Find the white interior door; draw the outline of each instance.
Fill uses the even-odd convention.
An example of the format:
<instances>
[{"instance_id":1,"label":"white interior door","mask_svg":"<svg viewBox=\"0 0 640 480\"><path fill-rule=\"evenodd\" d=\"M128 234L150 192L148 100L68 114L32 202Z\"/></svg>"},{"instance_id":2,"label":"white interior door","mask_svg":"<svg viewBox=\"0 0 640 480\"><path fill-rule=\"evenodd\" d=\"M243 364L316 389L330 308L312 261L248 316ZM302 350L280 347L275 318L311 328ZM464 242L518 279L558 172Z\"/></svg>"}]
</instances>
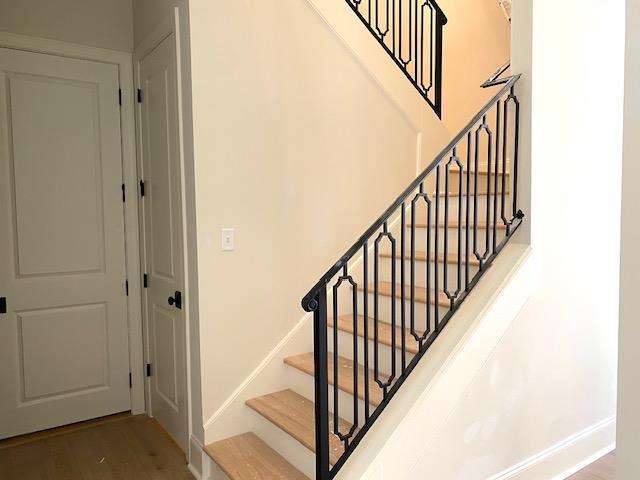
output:
<instances>
[{"instance_id":1,"label":"white interior door","mask_svg":"<svg viewBox=\"0 0 640 480\"><path fill-rule=\"evenodd\" d=\"M182 228L182 196L178 120L178 104L176 76L175 41L172 34L138 62L138 74L141 97L139 108L140 155L141 175L145 190L142 199L142 215L144 219L144 266L147 277L147 287L144 291L145 323L147 328L148 354L151 371L149 390L150 412L186 452L187 447L186 356L186 333L183 291L184 282Z\"/></svg>"},{"instance_id":2,"label":"white interior door","mask_svg":"<svg viewBox=\"0 0 640 480\"><path fill-rule=\"evenodd\" d=\"M118 68L113 65L0 48L0 297L6 297L7 312L0 315L0 438L43 429L123 411L130 410L128 333L125 289L125 267L120 120L118 101Z\"/></svg>"}]
</instances>

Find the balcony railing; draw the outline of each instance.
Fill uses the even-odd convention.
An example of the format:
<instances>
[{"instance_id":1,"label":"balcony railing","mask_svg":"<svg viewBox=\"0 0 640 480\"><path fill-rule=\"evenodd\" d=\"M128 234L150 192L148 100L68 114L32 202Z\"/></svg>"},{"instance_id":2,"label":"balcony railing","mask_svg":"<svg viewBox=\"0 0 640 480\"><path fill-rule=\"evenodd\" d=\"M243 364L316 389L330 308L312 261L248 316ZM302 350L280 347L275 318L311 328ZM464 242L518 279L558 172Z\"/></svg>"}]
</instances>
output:
<instances>
[{"instance_id":1,"label":"balcony railing","mask_svg":"<svg viewBox=\"0 0 640 480\"><path fill-rule=\"evenodd\" d=\"M433 108L437 115L441 118L442 112L443 29L448 19L435 0L345 0L365 26L387 52L429 105Z\"/></svg>"}]
</instances>

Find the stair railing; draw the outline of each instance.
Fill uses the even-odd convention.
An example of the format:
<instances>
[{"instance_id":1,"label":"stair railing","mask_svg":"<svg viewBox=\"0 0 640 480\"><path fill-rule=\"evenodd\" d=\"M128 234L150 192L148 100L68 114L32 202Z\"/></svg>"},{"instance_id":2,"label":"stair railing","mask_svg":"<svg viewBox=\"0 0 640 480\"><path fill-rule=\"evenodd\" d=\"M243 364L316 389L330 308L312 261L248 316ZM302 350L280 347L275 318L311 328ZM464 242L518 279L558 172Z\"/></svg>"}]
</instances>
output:
<instances>
[{"instance_id":1,"label":"stair railing","mask_svg":"<svg viewBox=\"0 0 640 480\"><path fill-rule=\"evenodd\" d=\"M520 74L500 80L501 88L470 122L317 283L302 300L303 309L314 314L316 480L329 480L335 476L441 332L521 224L524 216L518 205L518 150L520 107L515 91Z\"/></svg>"},{"instance_id":2,"label":"stair railing","mask_svg":"<svg viewBox=\"0 0 640 480\"><path fill-rule=\"evenodd\" d=\"M345 0L365 26L385 50L440 118L442 114L443 27L447 22L446 16L435 0Z\"/></svg>"}]
</instances>

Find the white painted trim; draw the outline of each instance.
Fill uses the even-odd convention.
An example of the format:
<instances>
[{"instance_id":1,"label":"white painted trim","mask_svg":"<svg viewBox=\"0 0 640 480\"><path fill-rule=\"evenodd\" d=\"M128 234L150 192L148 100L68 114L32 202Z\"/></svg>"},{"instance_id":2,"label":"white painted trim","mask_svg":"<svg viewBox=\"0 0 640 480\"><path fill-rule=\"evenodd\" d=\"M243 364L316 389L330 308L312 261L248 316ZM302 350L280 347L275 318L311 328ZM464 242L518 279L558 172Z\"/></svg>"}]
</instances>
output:
<instances>
[{"instance_id":1,"label":"white painted trim","mask_svg":"<svg viewBox=\"0 0 640 480\"><path fill-rule=\"evenodd\" d=\"M135 192L137 188L133 80L132 59L131 53L92 47L65 42L4 32L0 32L0 47L92 61L117 65L119 73L120 88L122 89L121 128L123 179L128 192ZM129 201L125 203L125 247L127 275L129 279L128 316L130 370L132 375L131 406L132 415L146 412L144 388L141 300L138 216L137 202Z\"/></svg>"},{"instance_id":2,"label":"white painted trim","mask_svg":"<svg viewBox=\"0 0 640 480\"><path fill-rule=\"evenodd\" d=\"M142 40L134 47L133 60L136 65L140 59L144 57L148 54L160 43L167 37L173 33L177 33L177 23L179 20L179 16L178 7L174 7L176 11L167 14L153 30Z\"/></svg>"},{"instance_id":3,"label":"white painted trim","mask_svg":"<svg viewBox=\"0 0 640 480\"><path fill-rule=\"evenodd\" d=\"M507 469L491 478L490 480L508 480L512 479L529 480L548 478L555 480L562 480L567 478L612 451L615 447L615 428L616 416L611 416L575 434Z\"/></svg>"},{"instance_id":4,"label":"white painted trim","mask_svg":"<svg viewBox=\"0 0 640 480\"><path fill-rule=\"evenodd\" d=\"M191 293L189 269L189 234L187 224L188 220L185 147L184 120L184 92L182 78L183 66L180 21L180 9L176 5L173 10L173 30L175 41L176 71L176 84L178 108L178 125L179 147L181 178L182 225L183 235L183 285L185 302L184 306L185 324L185 348L187 415L187 430L189 434L190 442L195 440L202 451L203 448L198 439L192 435L192 399L191 376L192 372L191 357L191 322L193 321L191 313Z\"/></svg>"},{"instance_id":5,"label":"white painted trim","mask_svg":"<svg viewBox=\"0 0 640 480\"><path fill-rule=\"evenodd\" d=\"M181 195L183 247L183 291L185 300L184 305L185 327L186 403L187 413L185 419L189 436L188 447L189 467L197 478L201 478L200 474L196 475L197 469L192 465L191 450L191 443L195 442L202 451L202 445L192 434L192 399L191 376L191 347L190 328L191 317L189 300L190 296L188 251L187 206L186 195L185 146L183 105L183 87L182 78L183 62L181 49L180 28L180 12L179 7L173 7L171 14L166 16L147 37L142 40L135 48L133 55L134 81L136 88L140 88L140 61L169 36L173 34L176 63L176 82L178 126L178 140L180 161L181 183ZM145 358L148 358L148 348L149 342L147 325L143 325L145 348ZM136 142L139 158L141 158L141 144L138 137ZM150 398L150 382L146 382L147 398ZM140 111L138 107L136 115L140 123ZM144 247L140 242L140 253ZM142 167L138 164L138 173Z\"/></svg>"}]
</instances>

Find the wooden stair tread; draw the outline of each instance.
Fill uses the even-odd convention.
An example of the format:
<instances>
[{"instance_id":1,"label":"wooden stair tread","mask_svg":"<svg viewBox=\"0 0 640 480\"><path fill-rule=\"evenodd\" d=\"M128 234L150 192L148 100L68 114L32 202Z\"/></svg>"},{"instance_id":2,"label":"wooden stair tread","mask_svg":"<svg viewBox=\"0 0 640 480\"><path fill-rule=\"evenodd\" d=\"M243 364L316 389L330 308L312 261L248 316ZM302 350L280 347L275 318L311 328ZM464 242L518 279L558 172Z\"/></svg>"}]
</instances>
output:
<instances>
[{"instance_id":1,"label":"wooden stair tread","mask_svg":"<svg viewBox=\"0 0 640 480\"><path fill-rule=\"evenodd\" d=\"M383 296L390 297L392 296L392 282L379 281L378 284L378 293ZM415 286L415 296L414 298L416 302L426 304L427 302L427 289L423 287ZM441 291L437 293L438 305L445 307L451 307L451 302L444 292ZM411 301L411 288L407 281L405 288L405 301ZM396 298L401 298L401 286L396 283ZM368 294L374 294L374 284L370 283L368 287ZM430 300L432 305L436 293L432 291ZM359 287L359 290L363 291L363 287Z\"/></svg>"},{"instance_id":2,"label":"wooden stair tread","mask_svg":"<svg viewBox=\"0 0 640 480\"><path fill-rule=\"evenodd\" d=\"M261 415L295 439L311 451L315 453L315 403L291 390L284 390L248 400L246 404ZM331 432L329 437L330 449L330 461L333 466L344 453L344 443ZM339 419L339 431L344 434L348 433L352 425L345 420ZM333 424L334 414L329 413L329 431L334 432Z\"/></svg>"},{"instance_id":3,"label":"wooden stair tread","mask_svg":"<svg viewBox=\"0 0 640 480\"><path fill-rule=\"evenodd\" d=\"M427 258L427 254L426 251L415 251L415 260L422 262L426 262ZM447 263L453 263L457 264L458 260L458 252L453 252L447 254ZM478 266L480 265L480 263L473 253L470 253L469 261L469 265ZM380 256L384 258L391 258L392 256L390 252L386 251L380 253ZM438 259L439 263L444 263L445 255L444 257L444 252L439 252ZM462 265L466 264L466 254L462 254ZM406 260L410 260L412 254L408 253L404 255ZM434 258L434 254L432 251L430 255L432 262Z\"/></svg>"},{"instance_id":4,"label":"wooden stair tread","mask_svg":"<svg viewBox=\"0 0 640 480\"><path fill-rule=\"evenodd\" d=\"M448 224L448 228L458 228L459 223L458 223L457 219L451 219ZM477 229L482 230L487 229L487 225L486 221L479 221L477 224ZM497 226L497 230L506 230L506 227L499 218ZM416 222L415 224L416 228L427 228L427 224L423 222ZM445 228L446 224L441 220L438 224L438 228ZM466 229L466 221L461 224L461 229ZM493 229L493 223L490 223L488 228ZM470 233L472 230L473 224L469 225ZM410 228L412 224L407 223L406 227Z\"/></svg>"},{"instance_id":5,"label":"wooden stair tread","mask_svg":"<svg viewBox=\"0 0 640 480\"><path fill-rule=\"evenodd\" d=\"M287 480L309 480L309 479L253 433L249 432L213 443L204 448L207 453L231 480L256 480L260 479Z\"/></svg>"},{"instance_id":6,"label":"wooden stair tread","mask_svg":"<svg viewBox=\"0 0 640 480\"><path fill-rule=\"evenodd\" d=\"M382 344L392 347L392 325L386 322L378 321L378 341ZM347 314L338 317L338 324L337 328L342 331L353 334L353 314ZM419 344L412 335L409 328L405 328L405 333L406 351L412 354L417 354L419 350ZM375 338L375 326L373 318L368 318L368 338L373 341ZM358 314L358 336L364 338L364 316ZM402 345L402 328L396 325L396 348L400 349ZM330 327L333 327L333 320L331 317L328 321ZM416 330L416 334L420 336L424 335L422 331Z\"/></svg>"},{"instance_id":7,"label":"wooden stair tread","mask_svg":"<svg viewBox=\"0 0 640 480\"><path fill-rule=\"evenodd\" d=\"M347 393L353 395L353 361L344 357L338 356L338 388ZM314 357L313 352L285 358L283 362L309 375L314 376ZM374 381L374 371L369 368L369 400L370 404L377 406L383 401L383 392ZM358 397L364 401L364 369L362 365L358 364ZM333 386L333 354L329 353L328 370L329 383ZM380 380L384 382L387 380L388 376L384 374L380 374Z\"/></svg>"}]
</instances>

